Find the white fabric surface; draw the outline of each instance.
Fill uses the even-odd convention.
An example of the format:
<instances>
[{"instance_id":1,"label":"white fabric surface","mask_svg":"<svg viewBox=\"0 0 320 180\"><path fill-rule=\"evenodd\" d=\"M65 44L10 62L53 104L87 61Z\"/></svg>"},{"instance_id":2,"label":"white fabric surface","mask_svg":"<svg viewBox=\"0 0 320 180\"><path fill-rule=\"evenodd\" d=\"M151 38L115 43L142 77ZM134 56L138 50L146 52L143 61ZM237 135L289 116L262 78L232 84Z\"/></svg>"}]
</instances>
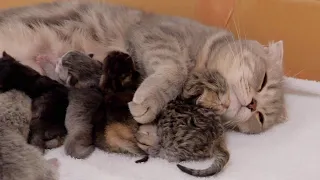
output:
<instances>
[{"instance_id":1,"label":"white fabric surface","mask_svg":"<svg viewBox=\"0 0 320 180\"><path fill-rule=\"evenodd\" d=\"M227 141L229 150L231 154L231 158L224 171L217 175L207 179L224 180L320 180L320 95L320 83L309 81L286 78L286 87L304 91L297 93L286 93L286 99L288 120L286 123L279 125L264 133L259 135L246 135L232 132L228 133ZM181 172L175 165L160 159L150 159L146 164L135 164L134 162L137 158L126 157L121 155L110 154L97 150L86 160L79 160L73 159L65 155L63 148L58 148L47 153L46 158L57 157L60 161L60 179L63 180L181 180L191 180L195 178ZM203 162L194 162L184 163L189 167L194 167L203 168L209 166L211 161Z\"/></svg>"}]
</instances>

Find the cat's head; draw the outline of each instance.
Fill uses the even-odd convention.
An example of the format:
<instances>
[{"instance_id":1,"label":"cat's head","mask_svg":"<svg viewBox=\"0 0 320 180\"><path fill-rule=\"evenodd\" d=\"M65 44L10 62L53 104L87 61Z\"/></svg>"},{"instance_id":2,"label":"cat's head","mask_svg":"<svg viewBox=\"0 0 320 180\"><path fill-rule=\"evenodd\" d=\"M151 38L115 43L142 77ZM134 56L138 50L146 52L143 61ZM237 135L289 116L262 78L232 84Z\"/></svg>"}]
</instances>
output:
<instances>
[{"instance_id":1,"label":"cat's head","mask_svg":"<svg viewBox=\"0 0 320 180\"><path fill-rule=\"evenodd\" d=\"M113 51L104 59L103 64L103 75L101 76L100 83L100 87L103 91L108 92L120 92L126 90L135 90L138 85L138 80L140 76L140 74L136 71L134 63L132 59L128 54L116 51Z\"/></svg>"},{"instance_id":2,"label":"cat's head","mask_svg":"<svg viewBox=\"0 0 320 180\"><path fill-rule=\"evenodd\" d=\"M213 109L217 115L221 115L225 113L230 104L230 93L228 85L224 77L217 71L213 70L204 69L198 70L196 69L190 72L188 77L185 83L182 93L182 97L188 99L193 98L196 104L208 108Z\"/></svg>"},{"instance_id":3,"label":"cat's head","mask_svg":"<svg viewBox=\"0 0 320 180\"><path fill-rule=\"evenodd\" d=\"M285 120L284 94L282 85L283 81L283 67L282 63L283 57L283 45L282 41L271 43L267 46L262 45L256 41L242 40L238 40L234 41L228 41L220 47L218 52L212 53L209 56L209 60L207 63L207 68L217 69L227 81L230 89L230 105L223 117L230 126L231 127L245 133L259 133Z\"/></svg>"},{"instance_id":4,"label":"cat's head","mask_svg":"<svg viewBox=\"0 0 320 180\"><path fill-rule=\"evenodd\" d=\"M88 55L81 52L75 51L69 51L60 58L57 63L56 66L55 72L57 73L59 78L65 85L69 87L84 88L94 86L98 86L99 82L99 79L102 73L102 63L93 59L93 54Z\"/></svg>"},{"instance_id":5,"label":"cat's head","mask_svg":"<svg viewBox=\"0 0 320 180\"><path fill-rule=\"evenodd\" d=\"M24 90L29 88L28 82L33 79L39 75L36 71L27 66L21 64L21 63L11 56L4 51L1 58L0 59L0 90L5 91L9 90L14 89Z\"/></svg>"}]
</instances>

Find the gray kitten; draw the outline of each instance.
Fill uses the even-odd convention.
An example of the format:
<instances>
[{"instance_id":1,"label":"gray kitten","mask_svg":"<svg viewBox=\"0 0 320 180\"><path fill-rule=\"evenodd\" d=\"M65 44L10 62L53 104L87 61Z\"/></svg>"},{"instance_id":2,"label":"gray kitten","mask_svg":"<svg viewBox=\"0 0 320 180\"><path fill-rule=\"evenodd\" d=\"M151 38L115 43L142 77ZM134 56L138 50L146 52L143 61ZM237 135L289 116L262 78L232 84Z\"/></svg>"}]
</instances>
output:
<instances>
[{"instance_id":1,"label":"gray kitten","mask_svg":"<svg viewBox=\"0 0 320 180\"><path fill-rule=\"evenodd\" d=\"M0 167L0 180L54 180L58 179L57 169L58 163L57 159L51 159L47 161L43 158L42 154L37 148L27 144L27 139L29 131L29 127L32 115L31 106L31 99L25 94L15 90L11 90L4 93L0 94Z\"/></svg>"},{"instance_id":2,"label":"gray kitten","mask_svg":"<svg viewBox=\"0 0 320 180\"><path fill-rule=\"evenodd\" d=\"M137 135L138 140L141 148L147 151L150 156L163 158L173 162L177 162L189 160L199 160L209 158L214 158L213 164L208 168L204 170L196 170L188 168L178 164L178 168L184 172L194 176L204 177L213 175L221 171L229 160L229 153L225 146L224 135L224 126L220 117L213 112L211 108L216 109L219 105L209 104L216 98L226 98L223 95L228 91L228 87L224 78L218 72L212 71L208 71L198 72L196 71L191 73L184 88L182 98L178 97L176 100L169 102L167 106L161 111L159 117L156 119L157 125L145 125L141 126L141 130ZM204 97L201 96L207 91L212 92L217 92ZM141 133L146 132L148 135ZM149 138L153 136L153 140Z\"/></svg>"},{"instance_id":3,"label":"gray kitten","mask_svg":"<svg viewBox=\"0 0 320 180\"><path fill-rule=\"evenodd\" d=\"M58 58L58 63L56 64L50 55L39 55L36 59L49 78L56 80L70 88L69 96L68 97L69 103L66 114L65 124L68 134L64 143L66 154L79 159L87 158L95 149L92 134L93 126L92 124L94 116L102 102L103 98L101 93L95 87L99 87L99 81L102 74L102 63L93 59L93 54L89 54L87 55L78 51L69 51L60 58Z\"/></svg>"}]
</instances>

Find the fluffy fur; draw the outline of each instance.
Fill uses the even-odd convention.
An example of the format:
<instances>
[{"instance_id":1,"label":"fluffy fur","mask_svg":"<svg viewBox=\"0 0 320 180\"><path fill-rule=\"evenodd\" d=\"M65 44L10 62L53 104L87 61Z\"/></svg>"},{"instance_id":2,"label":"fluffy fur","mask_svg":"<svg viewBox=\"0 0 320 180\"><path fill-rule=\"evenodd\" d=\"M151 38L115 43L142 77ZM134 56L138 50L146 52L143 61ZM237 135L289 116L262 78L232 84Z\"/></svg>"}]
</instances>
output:
<instances>
[{"instance_id":1,"label":"fluffy fur","mask_svg":"<svg viewBox=\"0 0 320 180\"><path fill-rule=\"evenodd\" d=\"M42 150L50 147L46 147L45 142L48 141L48 144L51 148L56 147L62 144L62 142L55 138L62 137L67 134L64 124L66 110L68 103L68 89L57 82L47 77L41 75L33 69L23 65L5 52L3 52L3 55L0 59L0 86L3 91L14 89L24 92L32 99L32 107L33 115L30 127L29 140L30 143L38 147Z\"/></svg>"},{"instance_id":2,"label":"fluffy fur","mask_svg":"<svg viewBox=\"0 0 320 180\"><path fill-rule=\"evenodd\" d=\"M141 148L148 152L150 156L163 158L175 162L190 160L199 160L207 158L215 158L213 164L208 168L204 170L194 170L178 164L178 168L184 172L194 176L204 177L213 175L221 171L229 160L229 154L225 146L224 135L224 126L220 116L215 114L211 109L215 109L219 113L220 104L212 104L208 102L223 102L224 98L228 98L228 86L225 80L218 72L202 71L193 71L190 75L186 82L182 96L175 100L170 102L160 113L159 117L156 119L157 125L142 125L137 136Z\"/></svg>"},{"instance_id":3,"label":"fluffy fur","mask_svg":"<svg viewBox=\"0 0 320 180\"><path fill-rule=\"evenodd\" d=\"M41 180L58 180L57 167L57 159L53 159L46 161L42 156L41 152L36 148L26 143L29 131L29 127L32 115L31 106L31 99L23 93L15 90L11 90L0 94L0 176L1 180Z\"/></svg>"},{"instance_id":4,"label":"fluffy fur","mask_svg":"<svg viewBox=\"0 0 320 180\"><path fill-rule=\"evenodd\" d=\"M56 59L72 49L87 53L94 53L97 60L102 61L109 52L117 50L128 53L132 56L144 78L129 105L130 111L136 121L142 123L152 122L164 106L180 94L185 81L190 71L196 67L219 71L226 80L230 87L230 105L226 107L227 102L223 103L219 109L226 109L222 119L227 122L231 128L238 128L241 132L252 133L259 133L283 121L284 104L282 84L283 73L282 64L283 47L282 42L271 43L266 47L255 41L247 40L235 40L231 33L222 29L206 26L194 21L182 18L158 15L120 6L116 6L105 3L69 1L60 1L52 3L42 4L34 6L5 10L0 13L0 50L6 50L18 59L24 59L23 63L29 65L40 72L43 70L34 62L38 54L49 53ZM254 103L254 109L247 105Z\"/></svg>"}]
</instances>

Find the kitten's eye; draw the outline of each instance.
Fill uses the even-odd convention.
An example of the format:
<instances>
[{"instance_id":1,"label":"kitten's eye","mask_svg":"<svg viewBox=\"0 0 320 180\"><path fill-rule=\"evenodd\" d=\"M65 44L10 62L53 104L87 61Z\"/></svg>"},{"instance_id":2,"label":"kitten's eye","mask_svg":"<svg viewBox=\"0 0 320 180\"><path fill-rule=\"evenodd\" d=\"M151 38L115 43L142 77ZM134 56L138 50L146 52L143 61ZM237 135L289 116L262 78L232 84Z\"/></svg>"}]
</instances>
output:
<instances>
[{"instance_id":1,"label":"kitten's eye","mask_svg":"<svg viewBox=\"0 0 320 180\"><path fill-rule=\"evenodd\" d=\"M261 124L265 123L264 122L264 117L262 113L260 112L256 112L258 113L258 117Z\"/></svg>"},{"instance_id":2,"label":"kitten's eye","mask_svg":"<svg viewBox=\"0 0 320 180\"><path fill-rule=\"evenodd\" d=\"M258 92L260 92L265 86L267 82L267 73L265 73L262 84Z\"/></svg>"}]
</instances>

